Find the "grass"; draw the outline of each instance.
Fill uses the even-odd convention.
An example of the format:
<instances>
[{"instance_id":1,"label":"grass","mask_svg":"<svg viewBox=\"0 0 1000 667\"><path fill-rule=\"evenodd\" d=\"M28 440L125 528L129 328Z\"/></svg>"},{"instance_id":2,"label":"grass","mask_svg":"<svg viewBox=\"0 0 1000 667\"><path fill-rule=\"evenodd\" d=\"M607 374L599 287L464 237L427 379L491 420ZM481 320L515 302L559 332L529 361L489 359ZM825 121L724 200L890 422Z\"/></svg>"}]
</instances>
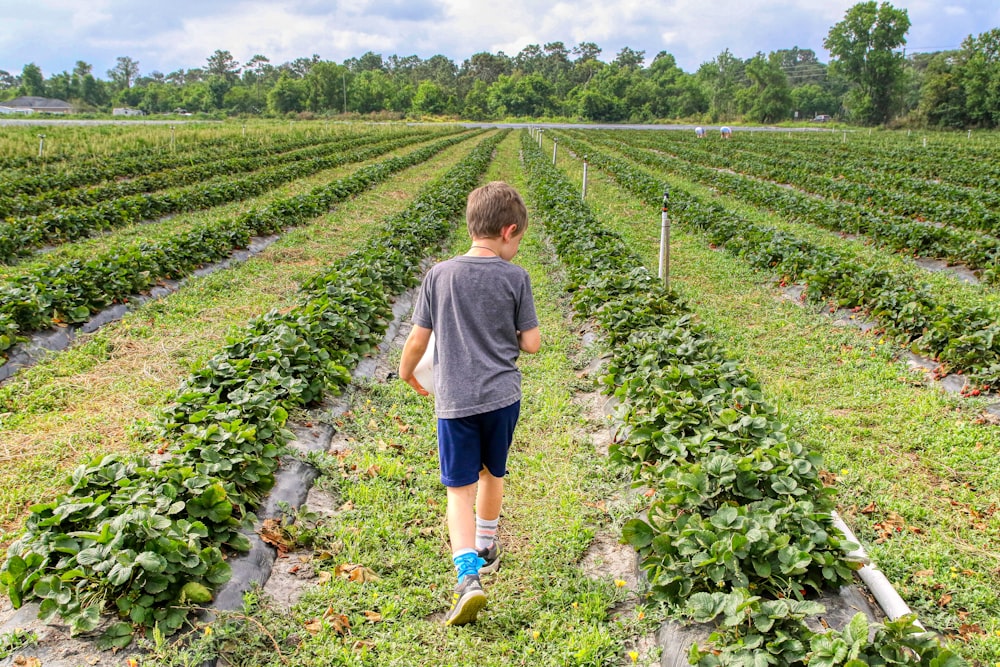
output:
<instances>
[{"instance_id":1,"label":"grass","mask_svg":"<svg viewBox=\"0 0 1000 667\"><path fill-rule=\"evenodd\" d=\"M234 219L251 210L264 207L276 200L308 193L315 188L354 173L360 168L418 149L433 140L429 138L426 142L406 146L365 161L347 164L281 185L258 196L209 208L166 216L157 220L140 222L114 229L96 236L59 244L46 252L36 253L25 260L9 266L0 266L0 280L12 281L23 275L74 260L85 261L97 254L114 251L125 252L145 242L165 240L177 236L199 225L222 219Z\"/></svg>"},{"instance_id":2,"label":"grass","mask_svg":"<svg viewBox=\"0 0 1000 667\"><path fill-rule=\"evenodd\" d=\"M229 665L512 665L629 665L631 650L642 665L659 659L640 647L659 619L658 610L639 605L634 591L608 576L590 577L581 565L595 540L616 538L622 523L636 508L586 433L596 427L573 399L592 386L577 374L588 360L566 311L561 274L539 228L532 227L516 261L531 272L543 333L543 351L521 359L524 381L522 417L515 439L500 532L507 550L502 570L485 582L491 603L477 625L446 629L439 624L454 582L444 522L445 493L437 478L433 413L428 402L398 382L368 382L352 391L350 413L332 419L347 442L346 451L312 458L323 474L317 484L337 499L332 517L301 512L286 534L310 554L321 581L288 610L256 591L247 596L243 609L191 630L183 644L153 643L146 664L189 665L221 654ZM942 631L966 657L990 665L1000 660L1000 489L996 474L1000 434L979 418L983 402L947 395L899 362L891 344L849 328L835 328L827 314L783 300L770 275L752 271L738 260L710 249L701 237L675 225L671 253L671 283L725 346L750 367L798 439L822 454L839 491L839 511L924 623ZM343 206L308 229L296 230L251 263L192 282L183 292L145 308L0 388L0 441L15 433L32 433L35 448L20 465L0 461L0 495L11 527L23 503L52 494L51 481L87 451L141 446L130 425L146 419L187 370L217 350L227 332L261 310L289 303L298 280L349 249L385 214L396 211L422 183L465 150L462 146ZM591 168L587 200L605 225L621 233L650 267L657 263L660 210L639 204ZM504 141L487 179L505 179L526 191L517 163L516 137ZM469 242L460 224L443 255L465 252ZM579 183L581 164L560 151L559 164ZM362 566L376 576L352 582L343 566Z\"/></svg>"},{"instance_id":3,"label":"grass","mask_svg":"<svg viewBox=\"0 0 1000 667\"><path fill-rule=\"evenodd\" d=\"M506 548L502 569L484 581L490 604L475 625L448 629L440 624L455 580L444 517L445 491L438 478L433 405L400 382L368 382L351 393L351 412L336 421L347 450L315 459L323 473L317 484L337 498L338 511L326 520L309 517L289 529L290 535L311 549L315 569L331 573L286 611L259 594L249 596L245 611L227 617L187 650L220 653L232 665L626 665L639 637L652 631L652 616L634 604L634 594L609 574L592 579L579 565L596 534L616 529L604 508L621 492L622 479L614 475L583 431L585 416L572 400L581 382L575 373L585 354L567 318L560 275L539 229L530 229L516 261L530 271L543 334L542 352L520 359L524 377L521 419L512 449L499 534ZM501 144L499 156L487 178L521 184L514 137ZM346 564L368 567L376 577L363 582L336 575ZM465 252L469 243L463 227L453 234L446 256ZM180 664L192 655L163 650L156 664ZM261 640L258 627L267 627L274 640ZM643 663L655 659L655 651L642 657Z\"/></svg>"},{"instance_id":4,"label":"grass","mask_svg":"<svg viewBox=\"0 0 1000 667\"><path fill-rule=\"evenodd\" d=\"M870 553L924 623L942 631L967 657L995 663L1000 656L1000 517L1000 481L993 473L1000 461L1000 432L980 418L983 402L958 398L942 391L897 359L900 352L883 339L832 325L832 319L817 309L805 308L781 297L772 277L749 269L736 258L709 249L704 239L676 225L672 228L671 283L727 348L759 377L771 403L778 405L794 436L825 457L826 467L836 478L840 512ZM609 227L619 231L652 269L657 266L660 212L638 203L594 170L589 171L587 201ZM578 178L579 165L566 160L567 173Z\"/></svg>"},{"instance_id":5,"label":"grass","mask_svg":"<svg viewBox=\"0 0 1000 667\"><path fill-rule=\"evenodd\" d=\"M289 232L264 252L239 266L189 281L181 291L133 311L121 321L82 338L76 346L16 375L0 388L0 525L3 530L0 542L8 542L28 505L50 497L59 490L52 480L58 480L77 463L96 454L126 450L144 450L150 446L141 438L142 428L188 372L220 348L228 332L271 308L283 309L294 303L299 282L354 248L385 215L402 209L422 185L462 158L472 144L461 144L346 203L312 224Z\"/></svg>"}]
</instances>

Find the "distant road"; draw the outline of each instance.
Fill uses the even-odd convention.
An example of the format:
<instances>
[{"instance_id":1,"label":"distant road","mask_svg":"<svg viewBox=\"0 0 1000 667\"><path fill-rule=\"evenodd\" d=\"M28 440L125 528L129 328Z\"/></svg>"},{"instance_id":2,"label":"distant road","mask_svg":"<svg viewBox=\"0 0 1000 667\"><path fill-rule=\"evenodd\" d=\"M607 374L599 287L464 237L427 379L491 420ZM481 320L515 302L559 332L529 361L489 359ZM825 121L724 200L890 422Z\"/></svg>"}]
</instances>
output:
<instances>
[{"instance_id":1,"label":"distant road","mask_svg":"<svg viewBox=\"0 0 1000 667\"><path fill-rule=\"evenodd\" d=\"M580 129L613 129L660 130L689 130L693 132L696 127L702 127L707 131L719 131L723 125L695 124L604 124L596 123L592 124L582 123L520 123L460 122L462 126L478 128L509 128L516 129L531 128ZM745 131L764 132L801 132L834 131L831 127L793 127L789 128L772 126L747 126L727 125L735 132ZM420 123L409 123L414 126Z\"/></svg>"},{"instance_id":2,"label":"distant road","mask_svg":"<svg viewBox=\"0 0 1000 667\"><path fill-rule=\"evenodd\" d=\"M139 120L63 119L19 118L9 118L5 115L0 117L0 126L48 126L71 125L130 125L137 124L172 125L190 123L219 123L223 121L209 120Z\"/></svg>"}]
</instances>

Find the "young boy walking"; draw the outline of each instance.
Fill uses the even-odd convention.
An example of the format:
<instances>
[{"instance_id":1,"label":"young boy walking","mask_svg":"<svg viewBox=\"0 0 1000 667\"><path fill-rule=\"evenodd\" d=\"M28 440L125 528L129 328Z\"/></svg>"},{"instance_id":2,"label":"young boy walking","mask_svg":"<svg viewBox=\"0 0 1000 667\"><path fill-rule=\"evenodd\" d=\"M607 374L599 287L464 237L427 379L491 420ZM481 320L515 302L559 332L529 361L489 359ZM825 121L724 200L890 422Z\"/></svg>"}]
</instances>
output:
<instances>
[{"instance_id":1,"label":"young boy walking","mask_svg":"<svg viewBox=\"0 0 1000 667\"><path fill-rule=\"evenodd\" d=\"M502 547L496 538L508 452L519 415L521 392L521 374L516 365L520 352L535 353L540 349L540 335L528 273L511 262L527 229L527 210L521 197L512 186L496 180L472 191L468 196L466 215L471 244L468 252L433 266L422 283L412 317L413 327L403 348L398 375L422 395L428 394L412 373L426 350L432 331L435 335L434 384L441 480L447 489L447 523L458 581L445 625L461 625L473 622L487 601L479 576L497 570Z\"/></svg>"}]
</instances>

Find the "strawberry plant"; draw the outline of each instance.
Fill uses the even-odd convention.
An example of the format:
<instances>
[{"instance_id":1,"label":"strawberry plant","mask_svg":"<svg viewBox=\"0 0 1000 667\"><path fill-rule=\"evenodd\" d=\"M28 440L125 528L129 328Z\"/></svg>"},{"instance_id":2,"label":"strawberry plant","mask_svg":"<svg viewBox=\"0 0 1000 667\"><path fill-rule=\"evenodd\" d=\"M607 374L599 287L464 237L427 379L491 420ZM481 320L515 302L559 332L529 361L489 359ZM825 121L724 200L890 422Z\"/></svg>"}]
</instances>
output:
<instances>
[{"instance_id":1,"label":"strawberry plant","mask_svg":"<svg viewBox=\"0 0 1000 667\"><path fill-rule=\"evenodd\" d=\"M254 524L253 511L273 484L279 458L292 434L285 429L289 408L317 402L326 391L339 392L350 380L347 368L379 344L391 316L389 290L413 284L424 249L435 244L465 204L465 197L489 163L495 146L504 136L497 133L483 141L469 155L425 191L407 211L387 221L383 233L304 285L300 304L287 313L270 312L248 324L244 331L230 337L225 348L184 380L171 405L163 410L154 430L171 457L156 467L144 456L128 460L109 455L79 467L71 477L69 490L50 502L32 506L24 534L10 546L0 572L0 583L17 608L28 600L39 600L43 618L64 618L74 634L96 629L102 612L113 611L120 619L101 636L102 647L124 647L136 633L173 632L182 626L191 607L211 602L212 589L232 576L224 553L249 549L244 532ZM411 273L402 276L392 261L404 247L420 252L404 263Z\"/></svg>"}]
</instances>

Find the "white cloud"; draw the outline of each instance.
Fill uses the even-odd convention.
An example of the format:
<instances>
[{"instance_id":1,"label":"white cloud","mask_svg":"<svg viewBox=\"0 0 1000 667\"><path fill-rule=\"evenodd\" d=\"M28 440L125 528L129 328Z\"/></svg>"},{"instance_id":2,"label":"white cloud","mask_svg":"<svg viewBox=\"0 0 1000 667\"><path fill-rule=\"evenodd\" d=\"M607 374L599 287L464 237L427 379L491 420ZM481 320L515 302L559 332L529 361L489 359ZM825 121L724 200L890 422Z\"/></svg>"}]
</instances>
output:
<instances>
[{"instance_id":1,"label":"white cloud","mask_svg":"<svg viewBox=\"0 0 1000 667\"><path fill-rule=\"evenodd\" d=\"M829 58L821 44L829 30L857 0L717 0L711 4L698 0L663 0L658 4L642 0L510 0L500 5L484 0L283 0L279 3L258 0L171 0L170 4L145 0L0 0L6 5L0 27L0 68L18 72L25 63L34 61L47 73L72 68L76 60L92 62L97 73L113 66L115 57L127 55L140 62L143 73L201 66L216 49L229 50L241 63L260 52L275 64L314 54L337 63L370 50L383 55L444 55L458 64L478 51L503 52L512 57L528 45L562 42L569 50L581 42L594 42L602 49L601 59L609 62L625 46L645 52L647 65L661 49L673 54L682 68L692 72L727 48L739 58L751 58L756 52L795 47L813 49L821 60ZM995 0L947 0L943 7L932 0L891 0L894 7L907 9L912 23L907 43L915 47L956 48L968 34L979 34L1000 23L1000 11Z\"/></svg>"}]
</instances>

